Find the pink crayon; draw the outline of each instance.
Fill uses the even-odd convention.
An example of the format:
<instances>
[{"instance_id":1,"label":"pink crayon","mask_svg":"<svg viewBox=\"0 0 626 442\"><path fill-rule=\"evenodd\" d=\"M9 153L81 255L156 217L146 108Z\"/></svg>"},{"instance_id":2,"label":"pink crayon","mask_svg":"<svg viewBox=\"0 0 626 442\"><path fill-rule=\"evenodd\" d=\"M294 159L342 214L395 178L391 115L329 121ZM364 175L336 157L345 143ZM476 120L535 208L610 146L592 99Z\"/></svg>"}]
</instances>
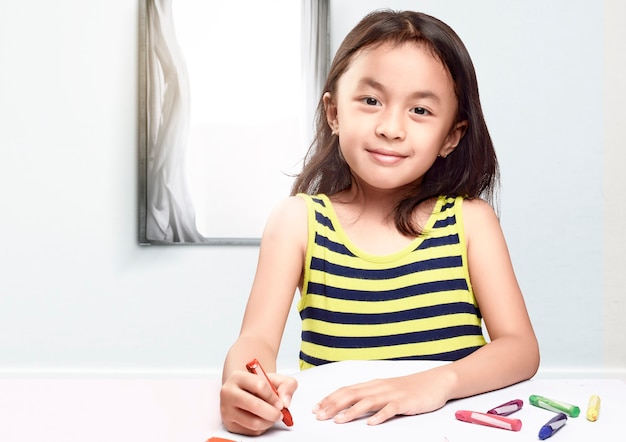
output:
<instances>
[{"instance_id":1,"label":"pink crayon","mask_svg":"<svg viewBox=\"0 0 626 442\"><path fill-rule=\"evenodd\" d=\"M455 413L455 417L460 421L478 424L513 431L520 431L522 424L521 420L497 415L465 410L460 410Z\"/></svg>"}]
</instances>

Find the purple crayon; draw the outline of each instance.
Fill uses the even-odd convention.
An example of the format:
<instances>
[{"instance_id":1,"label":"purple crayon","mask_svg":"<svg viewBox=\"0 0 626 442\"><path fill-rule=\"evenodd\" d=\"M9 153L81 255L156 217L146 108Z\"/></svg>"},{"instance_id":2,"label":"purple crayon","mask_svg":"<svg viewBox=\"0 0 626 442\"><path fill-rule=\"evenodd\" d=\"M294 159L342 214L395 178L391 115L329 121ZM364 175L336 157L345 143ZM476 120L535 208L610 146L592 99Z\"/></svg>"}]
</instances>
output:
<instances>
[{"instance_id":1,"label":"purple crayon","mask_svg":"<svg viewBox=\"0 0 626 442\"><path fill-rule=\"evenodd\" d=\"M487 411L487 414L492 414L502 416L507 416L519 410L523 407L523 400L516 399L505 403Z\"/></svg>"}]
</instances>

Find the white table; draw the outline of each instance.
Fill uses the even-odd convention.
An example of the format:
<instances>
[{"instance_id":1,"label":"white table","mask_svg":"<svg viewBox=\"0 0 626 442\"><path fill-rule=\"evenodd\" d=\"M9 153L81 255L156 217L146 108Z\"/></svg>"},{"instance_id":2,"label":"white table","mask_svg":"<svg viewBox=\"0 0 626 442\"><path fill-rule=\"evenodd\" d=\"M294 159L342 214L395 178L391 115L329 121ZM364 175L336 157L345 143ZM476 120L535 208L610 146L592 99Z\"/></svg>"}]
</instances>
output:
<instances>
[{"instance_id":1,"label":"white table","mask_svg":"<svg viewBox=\"0 0 626 442\"><path fill-rule=\"evenodd\" d=\"M416 362L355 362L350 361L323 366L295 374L300 384L290 408L295 426L288 428L280 423L260 438L251 438L230 434L222 429L219 416L219 394L220 382L218 378L154 379L54 379L0 379L0 442L204 442L212 435L236 440L307 441L319 438L325 441L346 440L372 441L411 440L440 442L497 441L538 441L538 431L555 413L529 405L528 396L536 394L578 405L582 409L579 418L569 418L567 425L550 439L556 441L591 441L612 440L623 432L621 420L626 410L626 383L616 379L534 379L501 390L451 402L436 412L415 416L399 417L379 426L367 426L364 419L342 425L329 421L317 421L311 410L317 401L340 386L375 378L397 376L429 368L434 363ZM524 408L511 416L523 420L522 431L515 432L456 421L454 414L457 409L484 411L516 398L524 400ZM598 394L602 401L598 422L588 422L585 417L588 399L593 394Z\"/></svg>"}]
</instances>

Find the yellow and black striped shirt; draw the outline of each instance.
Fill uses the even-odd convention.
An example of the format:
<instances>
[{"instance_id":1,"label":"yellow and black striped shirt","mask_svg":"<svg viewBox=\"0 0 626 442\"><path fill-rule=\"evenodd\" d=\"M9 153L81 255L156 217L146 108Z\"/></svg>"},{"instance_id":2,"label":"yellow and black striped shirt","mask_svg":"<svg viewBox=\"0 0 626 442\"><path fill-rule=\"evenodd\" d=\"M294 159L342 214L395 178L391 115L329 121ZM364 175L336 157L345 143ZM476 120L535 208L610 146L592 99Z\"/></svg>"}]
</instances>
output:
<instances>
[{"instance_id":1,"label":"yellow and black striped shirt","mask_svg":"<svg viewBox=\"0 0 626 442\"><path fill-rule=\"evenodd\" d=\"M453 361L466 356L485 344L481 324L481 316L470 284L462 216L462 198L439 198L422 234L403 250L388 256L376 256L361 251L350 242L342 228L327 196L321 194L314 196L299 194L307 203L309 232L302 295L298 307L302 321L302 338L299 368L304 369L330 362L346 360L436 360Z\"/></svg>"}]
</instances>

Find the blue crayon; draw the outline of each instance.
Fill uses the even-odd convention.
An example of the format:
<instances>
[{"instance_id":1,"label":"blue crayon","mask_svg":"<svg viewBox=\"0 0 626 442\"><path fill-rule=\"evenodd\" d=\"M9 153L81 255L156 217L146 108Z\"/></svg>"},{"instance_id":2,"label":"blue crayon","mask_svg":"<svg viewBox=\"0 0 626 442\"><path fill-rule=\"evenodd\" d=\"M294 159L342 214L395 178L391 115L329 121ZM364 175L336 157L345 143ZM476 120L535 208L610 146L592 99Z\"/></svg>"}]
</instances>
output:
<instances>
[{"instance_id":1,"label":"blue crayon","mask_svg":"<svg viewBox=\"0 0 626 442\"><path fill-rule=\"evenodd\" d=\"M564 413L559 413L545 424L541 428L539 432L539 439L544 440L550 437L565 425L567 421L567 415Z\"/></svg>"}]
</instances>

